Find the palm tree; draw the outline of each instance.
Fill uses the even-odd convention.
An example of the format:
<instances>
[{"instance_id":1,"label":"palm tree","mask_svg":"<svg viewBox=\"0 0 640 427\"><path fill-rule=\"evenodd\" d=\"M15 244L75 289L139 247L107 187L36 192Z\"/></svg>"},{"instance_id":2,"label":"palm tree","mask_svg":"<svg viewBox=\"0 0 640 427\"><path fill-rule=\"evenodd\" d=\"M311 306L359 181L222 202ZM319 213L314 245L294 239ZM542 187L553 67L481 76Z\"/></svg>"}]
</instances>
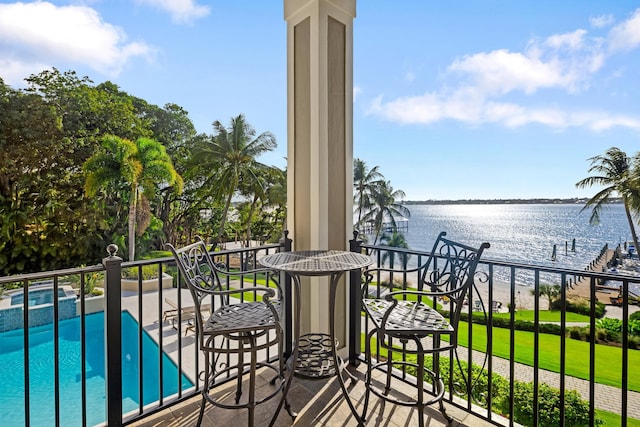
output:
<instances>
[{"instance_id":1,"label":"palm tree","mask_svg":"<svg viewBox=\"0 0 640 427\"><path fill-rule=\"evenodd\" d=\"M553 301L560 295L561 289L560 285L540 284L537 293L535 289L530 290L531 295L538 297L543 296L547 297L548 301L548 307L550 311L552 308Z\"/></svg>"},{"instance_id":2,"label":"palm tree","mask_svg":"<svg viewBox=\"0 0 640 427\"><path fill-rule=\"evenodd\" d=\"M409 246L403 233L384 233L380 239L382 244L390 247L397 248L408 249ZM410 254L404 252L386 251L382 255L381 260L383 264L389 259L389 268L393 270L395 262L395 256L398 256L404 269L406 269L410 256Z\"/></svg>"},{"instance_id":3,"label":"palm tree","mask_svg":"<svg viewBox=\"0 0 640 427\"><path fill-rule=\"evenodd\" d=\"M240 181L259 180L255 171L269 167L255 160L258 156L275 148L277 144L274 136L269 132L264 132L257 136L255 131L246 121L242 114L231 119L231 123L228 129L219 121L213 123L215 134L210 138L199 142L194 149L194 160L199 167L208 172L202 186L215 198L224 202L224 206L219 231L215 243L219 242L224 234L224 228L233 196L239 189Z\"/></svg>"},{"instance_id":4,"label":"palm tree","mask_svg":"<svg viewBox=\"0 0 640 427\"><path fill-rule=\"evenodd\" d=\"M140 202L144 206L148 205L148 200L153 199L160 184L174 187L176 192L180 192L182 187L182 178L177 174L163 145L154 140L146 138L140 138L135 142L112 135L107 135L101 139L101 150L86 161L83 167L86 174L85 185L85 191L89 197L95 196L99 190L106 191L113 190L123 186L128 187L129 199L128 226L128 254L129 260L135 260L135 239L138 214L137 209ZM137 234L142 234L146 225L142 225Z\"/></svg>"},{"instance_id":5,"label":"palm tree","mask_svg":"<svg viewBox=\"0 0 640 427\"><path fill-rule=\"evenodd\" d=\"M246 234L245 232L246 247L249 247L252 239L252 232L251 227L255 214L257 208L264 205L272 177L277 173L271 169L276 169L278 168L266 167L260 167L252 169L250 174L244 174L248 179L241 180L239 188L240 193L244 196L251 199L249 210L246 221Z\"/></svg>"},{"instance_id":6,"label":"palm tree","mask_svg":"<svg viewBox=\"0 0 640 427\"><path fill-rule=\"evenodd\" d=\"M378 165L374 167L369 171L365 162L357 158L354 161L354 203L357 205L358 215L356 226L361 226L363 213L367 211L371 206L371 197L376 186L384 178L378 169Z\"/></svg>"},{"instance_id":7,"label":"palm tree","mask_svg":"<svg viewBox=\"0 0 640 427\"><path fill-rule=\"evenodd\" d=\"M638 155L633 159L614 146L606 151L604 155L598 155L590 158L591 164L588 172L595 172L596 175L585 178L576 183L576 187L580 188L591 187L597 185L605 187L587 201L581 212L590 207L593 209L590 219L590 224L599 224L601 210L616 194L622 198L633 241L636 248L640 249L632 215L638 216L640 212L640 160Z\"/></svg>"},{"instance_id":8,"label":"palm tree","mask_svg":"<svg viewBox=\"0 0 640 427\"><path fill-rule=\"evenodd\" d=\"M405 193L401 190L394 191L389 181L379 181L374 188L370 199L371 205L369 210L362 219L364 221L372 221L376 232L374 241L374 245L377 243L378 239L386 224L390 224L392 232L397 232L397 226L395 218L400 217L408 218L411 212L404 206L396 201L405 197Z\"/></svg>"}]
</instances>

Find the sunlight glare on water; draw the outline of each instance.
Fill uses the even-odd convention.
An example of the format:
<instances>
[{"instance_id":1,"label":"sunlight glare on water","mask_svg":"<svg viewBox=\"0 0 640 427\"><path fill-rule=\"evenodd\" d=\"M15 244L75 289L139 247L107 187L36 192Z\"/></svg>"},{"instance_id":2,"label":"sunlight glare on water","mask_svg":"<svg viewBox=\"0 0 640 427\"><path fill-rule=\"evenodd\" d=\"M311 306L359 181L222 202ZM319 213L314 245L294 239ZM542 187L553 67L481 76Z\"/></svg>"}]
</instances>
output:
<instances>
[{"instance_id":1,"label":"sunlight glare on water","mask_svg":"<svg viewBox=\"0 0 640 427\"><path fill-rule=\"evenodd\" d=\"M581 212L583 204L514 204L470 205L449 205L408 205L411 215L405 237L411 249L428 251L441 230L446 231L449 238L478 247L483 242L488 242L492 245L485 253L484 258L530 264L583 270L600 252L606 243L612 249L631 237L623 205L613 204L606 207L601 214L600 225L589 225L590 211ZM555 262L550 258L555 244L558 258ZM575 238L576 252L570 251Z\"/></svg>"}]
</instances>

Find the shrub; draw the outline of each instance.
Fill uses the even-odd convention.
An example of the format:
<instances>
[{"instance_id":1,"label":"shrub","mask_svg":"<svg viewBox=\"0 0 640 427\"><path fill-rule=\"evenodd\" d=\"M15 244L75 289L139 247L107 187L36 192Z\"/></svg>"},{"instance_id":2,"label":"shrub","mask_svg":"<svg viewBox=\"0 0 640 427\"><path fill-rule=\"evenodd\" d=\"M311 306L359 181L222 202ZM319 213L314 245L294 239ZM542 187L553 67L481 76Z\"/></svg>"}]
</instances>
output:
<instances>
[{"instance_id":1,"label":"shrub","mask_svg":"<svg viewBox=\"0 0 640 427\"><path fill-rule=\"evenodd\" d=\"M142 265L142 279L145 280L151 279L158 278L158 271L159 273L158 265L152 264L147 265ZM138 267L132 267L130 268L126 268L122 270L122 278L129 279L138 279L138 275L139 269Z\"/></svg>"},{"instance_id":2,"label":"shrub","mask_svg":"<svg viewBox=\"0 0 640 427\"><path fill-rule=\"evenodd\" d=\"M538 420L540 426L556 426L561 425L559 408L561 403L559 390L551 387L543 383L539 383L538 394ZM514 407L514 422L528 426L533 425L533 413L534 407L533 382L527 383L515 380L514 385L513 403ZM564 398L565 418L565 425L573 427L589 426L589 403L581 399L580 395L575 390L565 390ZM456 394L466 399L468 381L466 377L468 370L468 364L463 361L459 363L464 375L460 371L458 364L454 362L453 378L451 378L450 362L448 358L440 357L440 374L446 388L451 380ZM504 415L509 413L509 381L503 377L494 373L492 377L492 386L490 392L493 410ZM487 371L476 365L472 365L472 377L470 386L474 402L486 408L488 399L488 378ZM424 365L430 368L432 364L432 358L426 357ZM596 416L592 425L602 425L603 421ZM413 367L408 367L406 372L415 376L416 372ZM425 374L425 380L431 381L430 375ZM415 357L410 357L411 361L415 361Z\"/></svg>"},{"instance_id":3,"label":"shrub","mask_svg":"<svg viewBox=\"0 0 640 427\"><path fill-rule=\"evenodd\" d=\"M571 327L569 331L569 334L570 338L578 340L582 340L583 337L582 332L582 328L578 327Z\"/></svg>"},{"instance_id":4,"label":"shrub","mask_svg":"<svg viewBox=\"0 0 640 427\"><path fill-rule=\"evenodd\" d=\"M559 324L551 323L541 323L539 329L541 334L542 333L557 335L561 335L561 327Z\"/></svg>"},{"instance_id":5,"label":"shrub","mask_svg":"<svg viewBox=\"0 0 640 427\"><path fill-rule=\"evenodd\" d=\"M609 343L621 343L622 321L618 319L610 318L597 319L596 326L596 332L595 336L596 340L604 344ZM570 327L568 330L569 338L590 342L593 338L589 327ZM540 323L538 327L539 333L557 335L561 335L561 325L557 323ZM522 320L515 320L513 324L513 329L522 331L535 332L537 326L534 322ZM640 320L630 320L628 324L629 326L629 340L633 337L640 337ZM494 317L492 320L493 327L505 328L510 329L512 325L509 318L502 318ZM473 323L486 325L488 321L488 317L481 313L472 313L472 319ZM461 321L468 321L469 316L467 312L463 312L461 315ZM636 344L635 343L629 344L629 348L640 348L640 347L631 347Z\"/></svg>"},{"instance_id":6,"label":"shrub","mask_svg":"<svg viewBox=\"0 0 640 427\"><path fill-rule=\"evenodd\" d=\"M587 300L582 299L578 300L568 300L564 302L564 307L566 311L585 315L590 316L591 312L590 302ZM596 318L601 318L605 315L606 308L605 304L599 301L596 301L595 310L595 314ZM551 310L560 310L563 308L563 304L561 300L554 300L551 306Z\"/></svg>"},{"instance_id":7,"label":"shrub","mask_svg":"<svg viewBox=\"0 0 640 427\"><path fill-rule=\"evenodd\" d=\"M620 343L622 340L621 335L619 332L609 331L611 330L606 330L606 341L614 343Z\"/></svg>"},{"instance_id":8,"label":"shrub","mask_svg":"<svg viewBox=\"0 0 640 427\"><path fill-rule=\"evenodd\" d=\"M629 320L628 328L629 336L631 337L635 336L636 337L640 337L640 319Z\"/></svg>"},{"instance_id":9,"label":"shrub","mask_svg":"<svg viewBox=\"0 0 640 427\"><path fill-rule=\"evenodd\" d=\"M84 286L83 290L85 296L96 296L103 295L104 291L96 287L99 286L103 286L104 282L104 272L90 272L84 274ZM80 273L67 276L62 276L61 278L62 282L66 282L70 283L72 287L80 292L80 289L82 281Z\"/></svg>"},{"instance_id":10,"label":"shrub","mask_svg":"<svg viewBox=\"0 0 640 427\"><path fill-rule=\"evenodd\" d=\"M172 257L172 253L170 251L158 250L153 250L155 251L150 251L150 252L141 256L140 259L146 260L149 259L155 259L159 258Z\"/></svg>"},{"instance_id":11,"label":"shrub","mask_svg":"<svg viewBox=\"0 0 640 427\"><path fill-rule=\"evenodd\" d=\"M621 342L622 321L620 319L608 318L604 318L596 320L596 326L600 331L604 331L605 340L609 342Z\"/></svg>"},{"instance_id":12,"label":"shrub","mask_svg":"<svg viewBox=\"0 0 640 427\"><path fill-rule=\"evenodd\" d=\"M640 311L635 311L637 312L632 313L629 317L630 320L636 321L640 321Z\"/></svg>"},{"instance_id":13,"label":"shrub","mask_svg":"<svg viewBox=\"0 0 640 427\"><path fill-rule=\"evenodd\" d=\"M565 417L564 421L566 426L590 426L589 419L589 407L588 402L582 400L577 392L573 390L566 390L564 396L564 402L560 401L560 392L544 383L539 384L537 400L538 404L538 417L539 425L544 426L556 426L561 425L559 406L564 403ZM514 394L513 398L514 410L514 421L518 422L525 425L533 425L534 404L533 383L527 383L516 381L514 384ZM602 420L596 417L594 421L593 425L599 425L604 424Z\"/></svg>"},{"instance_id":14,"label":"shrub","mask_svg":"<svg viewBox=\"0 0 640 427\"><path fill-rule=\"evenodd\" d=\"M596 320L596 327L609 331L616 332L621 332L622 328L622 320L614 318L604 318Z\"/></svg>"},{"instance_id":15,"label":"shrub","mask_svg":"<svg viewBox=\"0 0 640 427\"><path fill-rule=\"evenodd\" d=\"M636 349L636 350L640 349L640 337L636 336L630 336L628 339L628 348L632 349Z\"/></svg>"},{"instance_id":16,"label":"shrub","mask_svg":"<svg viewBox=\"0 0 640 427\"><path fill-rule=\"evenodd\" d=\"M596 333L595 334L596 340L601 341L607 341L607 331L603 329L596 329Z\"/></svg>"}]
</instances>

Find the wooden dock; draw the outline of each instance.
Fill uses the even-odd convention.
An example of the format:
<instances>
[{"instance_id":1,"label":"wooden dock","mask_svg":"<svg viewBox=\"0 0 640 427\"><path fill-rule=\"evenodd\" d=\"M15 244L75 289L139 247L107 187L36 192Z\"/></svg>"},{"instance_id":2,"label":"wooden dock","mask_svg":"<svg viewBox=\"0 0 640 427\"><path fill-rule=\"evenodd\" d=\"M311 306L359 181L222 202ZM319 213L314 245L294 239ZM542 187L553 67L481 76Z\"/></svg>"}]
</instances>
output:
<instances>
[{"instance_id":1,"label":"wooden dock","mask_svg":"<svg viewBox=\"0 0 640 427\"><path fill-rule=\"evenodd\" d=\"M591 294L590 287L591 279L587 277L578 277L567 290L567 296L570 297L574 296L589 299ZM607 264L612 260L615 254L615 250L607 248L603 250L599 257L594 260L585 270L595 272L603 272L603 267L606 269ZM611 304L610 298L617 296L618 288L614 287L596 284L596 299L605 304Z\"/></svg>"}]
</instances>

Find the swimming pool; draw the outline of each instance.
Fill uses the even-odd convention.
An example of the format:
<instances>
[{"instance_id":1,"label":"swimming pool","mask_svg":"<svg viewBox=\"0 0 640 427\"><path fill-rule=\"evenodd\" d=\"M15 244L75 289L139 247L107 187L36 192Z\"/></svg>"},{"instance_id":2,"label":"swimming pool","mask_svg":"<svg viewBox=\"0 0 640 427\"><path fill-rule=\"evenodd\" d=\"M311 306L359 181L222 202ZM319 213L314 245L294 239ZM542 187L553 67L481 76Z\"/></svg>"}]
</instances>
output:
<instances>
[{"instance_id":1,"label":"swimming pool","mask_svg":"<svg viewBox=\"0 0 640 427\"><path fill-rule=\"evenodd\" d=\"M29 329L30 349L29 355L30 393L30 420L32 426L54 426L54 371L53 356L54 346L52 325L45 325ZM82 413L80 317L59 322L59 356L60 420L62 426L82 426ZM23 330L0 333L0 418L4 427L25 426L24 405L24 367ZM86 316L86 361L87 425L99 424L105 421L104 344L104 316L101 312ZM122 315L123 393L123 413L138 409L138 353L137 322L129 312L124 311ZM159 348L150 336L144 331L142 349L144 357L143 369L144 393L143 400L145 405L159 400ZM178 392L178 369L171 359L163 352L163 396L169 396ZM194 386L185 375L181 374L183 390Z\"/></svg>"},{"instance_id":2,"label":"swimming pool","mask_svg":"<svg viewBox=\"0 0 640 427\"><path fill-rule=\"evenodd\" d=\"M53 288L51 287L41 289L30 289L29 292L28 306L33 306L45 304L53 304ZM16 305L23 304L24 300L24 296L21 290L20 292L11 295L11 305ZM57 288L58 298L73 297L75 298L75 294L67 295L66 291L62 288Z\"/></svg>"}]
</instances>

